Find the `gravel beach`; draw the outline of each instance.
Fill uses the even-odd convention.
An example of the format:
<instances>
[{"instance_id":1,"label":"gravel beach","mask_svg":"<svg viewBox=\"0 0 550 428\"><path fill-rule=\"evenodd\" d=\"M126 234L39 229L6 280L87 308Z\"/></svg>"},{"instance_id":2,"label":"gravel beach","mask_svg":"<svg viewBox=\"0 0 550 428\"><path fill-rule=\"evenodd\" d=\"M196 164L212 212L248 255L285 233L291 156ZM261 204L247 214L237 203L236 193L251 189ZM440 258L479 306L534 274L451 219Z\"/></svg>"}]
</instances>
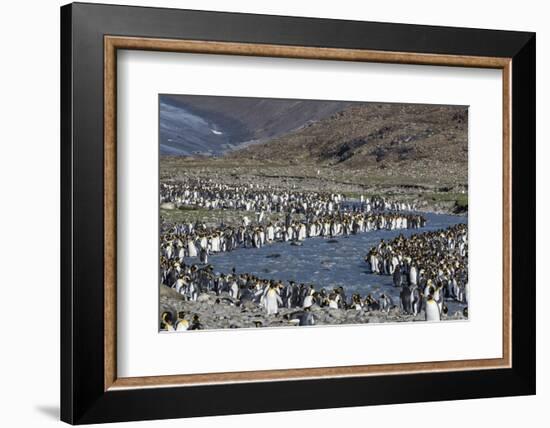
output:
<instances>
[{"instance_id":1,"label":"gravel beach","mask_svg":"<svg viewBox=\"0 0 550 428\"><path fill-rule=\"evenodd\" d=\"M214 293L202 293L195 302L185 300L175 291L165 286L161 286L160 308L161 312L171 312L175 320L178 312L182 311L186 314L185 319L191 320L195 314L199 315L203 329L249 328L268 327L297 327L297 322L292 320L292 315L301 309L294 308L290 309L280 308L279 313L275 315L267 315L265 309L254 303L248 301L238 307L226 292L217 297ZM311 310L315 321L315 325L332 325L378 323L397 322L425 321L425 315L423 310L416 316L403 314L397 307L388 312L360 310L350 310L323 308L314 305ZM449 320L468 320L459 311L442 316L442 321Z\"/></svg>"}]
</instances>

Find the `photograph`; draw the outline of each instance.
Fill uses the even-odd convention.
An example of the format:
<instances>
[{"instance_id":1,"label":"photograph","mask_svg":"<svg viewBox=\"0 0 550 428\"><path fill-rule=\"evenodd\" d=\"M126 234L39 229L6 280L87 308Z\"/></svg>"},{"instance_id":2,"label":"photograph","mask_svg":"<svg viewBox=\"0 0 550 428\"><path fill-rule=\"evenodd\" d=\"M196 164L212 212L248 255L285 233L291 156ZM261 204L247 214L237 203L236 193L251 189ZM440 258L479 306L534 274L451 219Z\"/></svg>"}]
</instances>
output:
<instances>
[{"instance_id":1,"label":"photograph","mask_svg":"<svg viewBox=\"0 0 550 428\"><path fill-rule=\"evenodd\" d=\"M409 322L468 321L468 106L346 101L159 94L159 331L166 332L244 328L266 328Z\"/></svg>"},{"instance_id":2,"label":"photograph","mask_svg":"<svg viewBox=\"0 0 550 428\"><path fill-rule=\"evenodd\" d=\"M25 54L9 88L16 95L11 111L40 113L22 116L6 146L21 148L22 155L5 157L12 168L6 177L16 195L8 198L7 216L26 218L23 229L5 221L17 244L7 252L25 261L30 241L58 245L58 261L39 256L43 268L32 270L59 276L60 291L34 287L40 302L34 307L57 307L52 334L29 342L28 355L53 344L52 358L19 368L51 386L31 390L40 400L22 394L22 402L38 405L34 411L15 405L10 420L32 417L31 427L56 411L51 397L59 397L58 418L69 424L126 423L174 423L219 420L276 426L294 424L303 413L306 425L328 425L367 418L374 424L387 423L389 405L393 421L410 425L412 407L455 425L475 424L490 409L506 427L516 425L540 406L537 335L542 299L537 293L537 245L547 241L537 238L537 177L537 126L537 55L543 18L519 7L495 15L495 7L459 8L445 15L445 9L400 1L403 7L355 2L353 7L317 2L315 12L297 2L254 9L244 5L143 4L137 5L74 3L61 6L53 17L38 9L38 28L55 27L51 55L47 49L21 50L33 36L13 45ZM36 160L52 176L51 193L38 190L47 180L29 160L30 140L43 150ZM54 202L55 208L41 210L50 217L59 215L58 228L36 227L36 208ZM42 68L57 84L27 76L46 60L48 54L56 66ZM59 133L60 150L50 150L48 132ZM11 289L17 290L24 267L15 269ZM49 91L43 96L21 97L21 88L31 85L31 94ZM20 329L12 329L15 343L23 343ZM19 306L12 304L14 321L21 319ZM21 390L15 375L9 392ZM57 235L36 239L36 230ZM21 239L21 231L32 231L30 239ZM51 33L44 29L38 43ZM49 107L57 99L60 109Z\"/></svg>"}]
</instances>

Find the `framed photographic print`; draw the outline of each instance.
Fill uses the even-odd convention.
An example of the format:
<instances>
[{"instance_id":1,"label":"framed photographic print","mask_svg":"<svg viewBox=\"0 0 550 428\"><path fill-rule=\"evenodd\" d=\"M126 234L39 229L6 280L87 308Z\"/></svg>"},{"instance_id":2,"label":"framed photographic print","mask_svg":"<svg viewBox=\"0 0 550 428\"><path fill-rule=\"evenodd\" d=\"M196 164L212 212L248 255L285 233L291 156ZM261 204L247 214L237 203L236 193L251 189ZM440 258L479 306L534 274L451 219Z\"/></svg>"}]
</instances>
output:
<instances>
[{"instance_id":1,"label":"framed photographic print","mask_svg":"<svg viewBox=\"0 0 550 428\"><path fill-rule=\"evenodd\" d=\"M74 4L61 7L62 193L61 420L75 424L535 394L535 37L534 33L87 4Z\"/></svg>"}]
</instances>

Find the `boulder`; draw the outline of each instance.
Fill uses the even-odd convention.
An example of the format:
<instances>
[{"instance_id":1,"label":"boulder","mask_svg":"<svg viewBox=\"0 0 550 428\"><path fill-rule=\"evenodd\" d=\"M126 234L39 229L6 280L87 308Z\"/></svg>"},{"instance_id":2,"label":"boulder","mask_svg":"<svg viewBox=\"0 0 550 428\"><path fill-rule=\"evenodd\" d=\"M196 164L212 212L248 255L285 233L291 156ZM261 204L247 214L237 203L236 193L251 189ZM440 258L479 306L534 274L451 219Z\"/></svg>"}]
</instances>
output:
<instances>
[{"instance_id":1,"label":"boulder","mask_svg":"<svg viewBox=\"0 0 550 428\"><path fill-rule=\"evenodd\" d=\"M170 202L167 202L160 205L161 210L162 209L169 210L174 210L176 208L175 204Z\"/></svg>"}]
</instances>

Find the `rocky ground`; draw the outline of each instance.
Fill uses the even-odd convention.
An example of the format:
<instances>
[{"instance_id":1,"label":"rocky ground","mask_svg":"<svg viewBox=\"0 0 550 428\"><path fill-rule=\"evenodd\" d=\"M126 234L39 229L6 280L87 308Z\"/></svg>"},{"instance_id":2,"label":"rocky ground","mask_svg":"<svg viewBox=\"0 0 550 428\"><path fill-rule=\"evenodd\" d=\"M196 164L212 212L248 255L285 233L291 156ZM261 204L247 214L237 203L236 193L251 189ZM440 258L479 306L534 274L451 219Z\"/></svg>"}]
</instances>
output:
<instances>
[{"instance_id":1,"label":"rocky ground","mask_svg":"<svg viewBox=\"0 0 550 428\"><path fill-rule=\"evenodd\" d=\"M186 319L191 320L195 314L199 315L201 323L204 329L247 328L296 326L297 324L289 319L288 315L300 310L295 308L291 309L281 308L279 314L268 316L263 308L251 302L247 302L238 307L233 300L225 293L219 296L212 293L202 293L196 302L185 301L179 294L165 286L161 286L160 308L161 312L168 311L175 317L178 311L186 312ZM423 311L416 316L403 314L397 307L387 312L377 311L332 309L313 306L312 311L315 321L315 325L332 325L378 323L397 322L424 321L426 316ZM443 320L466 320L462 313L458 312L444 316Z\"/></svg>"}]
</instances>

